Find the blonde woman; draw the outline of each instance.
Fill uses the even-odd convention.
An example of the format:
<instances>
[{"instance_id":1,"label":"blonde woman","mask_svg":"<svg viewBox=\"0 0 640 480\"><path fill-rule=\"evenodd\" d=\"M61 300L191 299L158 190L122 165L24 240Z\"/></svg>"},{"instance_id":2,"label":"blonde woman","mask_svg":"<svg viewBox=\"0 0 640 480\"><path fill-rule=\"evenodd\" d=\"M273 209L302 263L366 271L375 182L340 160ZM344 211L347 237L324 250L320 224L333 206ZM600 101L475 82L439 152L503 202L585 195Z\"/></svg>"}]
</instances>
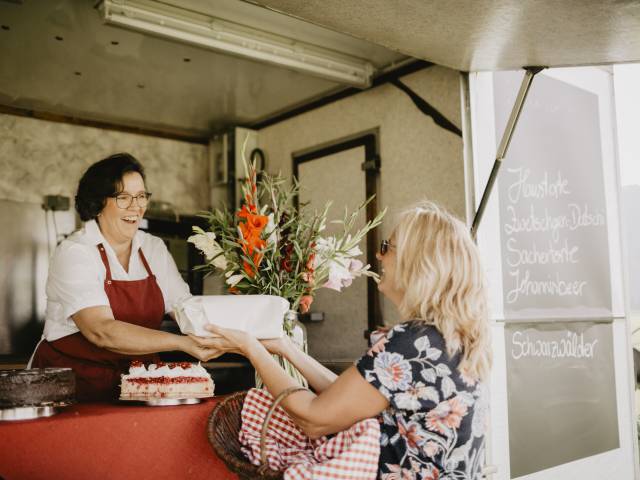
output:
<instances>
[{"instance_id":1,"label":"blonde woman","mask_svg":"<svg viewBox=\"0 0 640 480\"><path fill-rule=\"evenodd\" d=\"M292 345L288 339L260 342L246 333L211 326L210 330L221 337L216 346L222 351L236 351L246 356L262 377L267 388L274 397L297 384L276 363L269 352L284 356L302 372L315 392L301 391L290 395L282 405L304 432L312 438L345 430L359 420L379 416L381 426L379 473L380 479L479 479L483 459L484 407L483 381L487 379L491 363L491 357L484 276L477 249L464 224L433 203L423 202L402 213L390 239L383 241L377 257L382 267L382 276L378 288L398 309L404 321L386 332L363 357L338 377Z\"/></svg>"}]
</instances>

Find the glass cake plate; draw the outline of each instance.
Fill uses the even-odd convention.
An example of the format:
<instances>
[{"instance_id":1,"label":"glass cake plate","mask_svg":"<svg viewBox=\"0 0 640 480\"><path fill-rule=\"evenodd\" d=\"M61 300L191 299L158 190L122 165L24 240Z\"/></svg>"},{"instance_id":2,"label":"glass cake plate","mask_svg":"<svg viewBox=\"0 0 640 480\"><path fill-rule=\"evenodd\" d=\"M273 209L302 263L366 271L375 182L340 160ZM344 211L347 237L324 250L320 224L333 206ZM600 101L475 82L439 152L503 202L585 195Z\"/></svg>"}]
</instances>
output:
<instances>
[{"instance_id":1,"label":"glass cake plate","mask_svg":"<svg viewBox=\"0 0 640 480\"><path fill-rule=\"evenodd\" d=\"M65 407L73 404L75 402L49 402L38 405L0 408L0 421L11 421L28 420L53 416L58 413L62 407Z\"/></svg>"}]
</instances>

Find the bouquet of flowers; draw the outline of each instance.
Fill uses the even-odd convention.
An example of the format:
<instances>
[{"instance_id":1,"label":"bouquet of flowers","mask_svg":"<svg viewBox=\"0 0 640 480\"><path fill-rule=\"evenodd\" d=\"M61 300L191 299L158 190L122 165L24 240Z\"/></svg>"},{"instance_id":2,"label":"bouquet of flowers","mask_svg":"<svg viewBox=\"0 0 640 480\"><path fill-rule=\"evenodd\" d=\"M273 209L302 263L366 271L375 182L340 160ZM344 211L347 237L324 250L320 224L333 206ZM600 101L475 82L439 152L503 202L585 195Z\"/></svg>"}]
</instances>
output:
<instances>
[{"instance_id":1,"label":"bouquet of flowers","mask_svg":"<svg viewBox=\"0 0 640 480\"><path fill-rule=\"evenodd\" d=\"M206 263L198 267L223 276L229 292L233 294L259 294L280 296L289 301L291 311L307 313L318 288L328 288L339 291L359 276L378 277L358 257L362 255L359 245L367 233L381 223L385 210L358 230L354 228L357 217L371 198L350 214L345 208L343 219L332 221L342 226L338 235L324 236L330 202L321 211L313 210L306 204L296 205L300 187L296 181L292 183L283 177L260 173L259 180L255 165L244 162L246 179L242 183L243 205L235 212L225 207L203 215L209 222L208 231L193 226L194 234L189 239L204 255ZM284 322L285 332L291 337L295 316L288 315Z\"/></svg>"}]
</instances>

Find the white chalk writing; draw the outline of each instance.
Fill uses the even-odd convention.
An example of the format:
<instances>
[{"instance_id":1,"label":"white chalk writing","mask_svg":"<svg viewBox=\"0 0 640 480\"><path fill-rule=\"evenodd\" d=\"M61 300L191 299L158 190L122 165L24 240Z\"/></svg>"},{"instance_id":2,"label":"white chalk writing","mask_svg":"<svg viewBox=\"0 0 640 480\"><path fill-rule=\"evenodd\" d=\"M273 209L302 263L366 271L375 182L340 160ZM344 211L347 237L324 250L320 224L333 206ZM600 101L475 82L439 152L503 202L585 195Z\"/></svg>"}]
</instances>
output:
<instances>
[{"instance_id":1,"label":"white chalk writing","mask_svg":"<svg viewBox=\"0 0 640 480\"><path fill-rule=\"evenodd\" d=\"M556 359L559 358L593 358L596 351L597 338L590 342L584 340L584 334L578 334L574 332L567 331L565 337L558 340L549 340L531 339L528 335L521 331L515 331L512 336L512 340L511 355L513 359L518 360L522 358L531 357Z\"/></svg>"},{"instance_id":2,"label":"white chalk writing","mask_svg":"<svg viewBox=\"0 0 640 480\"><path fill-rule=\"evenodd\" d=\"M575 194L570 187L569 179L559 170L550 172L544 171L537 173L526 167L515 167L507 170L511 180L505 191L507 199L502 224L505 241L503 248L505 275L505 304L513 304L527 297L583 297L589 282L579 268L571 269L567 267L579 264L581 260L581 237L571 232L600 228L606 225L605 211L595 210L588 202L576 202Z\"/></svg>"},{"instance_id":3,"label":"white chalk writing","mask_svg":"<svg viewBox=\"0 0 640 480\"><path fill-rule=\"evenodd\" d=\"M528 199L537 199L552 198L557 199L564 195L568 195L571 193L568 188L568 180L562 176L562 174L559 170L555 179L550 182L548 172L545 171L541 181L537 182L529 182L529 178L531 174L530 169L525 169L521 167L508 169L509 173L517 174L518 178L514 183L509 186L508 191L509 201L514 204L519 202L521 198Z\"/></svg>"},{"instance_id":4,"label":"white chalk writing","mask_svg":"<svg viewBox=\"0 0 640 480\"><path fill-rule=\"evenodd\" d=\"M587 282L583 280L571 280L561 279L558 271L552 276L550 274L546 280L536 280L531 278L531 272L527 269L522 273L520 269L510 270L509 274L514 280L515 286L507 291L506 300L509 304L515 303L521 296L556 296L560 297L569 296L582 296Z\"/></svg>"}]
</instances>

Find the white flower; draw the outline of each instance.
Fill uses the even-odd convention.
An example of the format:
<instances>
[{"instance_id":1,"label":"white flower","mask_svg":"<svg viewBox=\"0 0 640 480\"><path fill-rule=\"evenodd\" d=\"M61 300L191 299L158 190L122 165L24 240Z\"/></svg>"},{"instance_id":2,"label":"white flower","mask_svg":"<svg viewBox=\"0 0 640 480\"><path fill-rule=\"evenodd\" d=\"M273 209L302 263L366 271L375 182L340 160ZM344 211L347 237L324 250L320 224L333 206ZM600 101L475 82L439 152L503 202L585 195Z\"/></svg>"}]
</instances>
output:
<instances>
[{"instance_id":1,"label":"white flower","mask_svg":"<svg viewBox=\"0 0 640 480\"><path fill-rule=\"evenodd\" d=\"M274 214L270 213L268 216L268 221L264 231L268 234L267 243L269 245L277 245L278 241L277 231L274 219Z\"/></svg>"},{"instance_id":2,"label":"white flower","mask_svg":"<svg viewBox=\"0 0 640 480\"><path fill-rule=\"evenodd\" d=\"M336 242L335 237L324 238L319 236L316 241L315 249L316 253L316 266L324 260L329 259L335 250Z\"/></svg>"},{"instance_id":3,"label":"white flower","mask_svg":"<svg viewBox=\"0 0 640 480\"><path fill-rule=\"evenodd\" d=\"M234 275L229 275L225 282L230 286L232 287L234 286L241 281L244 277L245 276L241 274L238 274Z\"/></svg>"},{"instance_id":4,"label":"white flower","mask_svg":"<svg viewBox=\"0 0 640 480\"><path fill-rule=\"evenodd\" d=\"M323 286L323 287L339 291L344 287L349 286L352 282L353 278L348 268L338 259L329 260L329 273L327 282Z\"/></svg>"},{"instance_id":5,"label":"white flower","mask_svg":"<svg viewBox=\"0 0 640 480\"><path fill-rule=\"evenodd\" d=\"M381 384L390 389L403 391L409 388L412 377L412 369L410 363L399 354L394 352L381 352L374 360L374 370Z\"/></svg>"},{"instance_id":6,"label":"white flower","mask_svg":"<svg viewBox=\"0 0 640 480\"><path fill-rule=\"evenodd\" d=\"M314 266L315 270L322 264L326 264L328 268L328 280L322 287L340 291L342 288L350 286L353 280L361 275L368 275L369 264L365 266L360 260L352 258L363 254L357 245L346 252L337 252L337 241L335 237L324 238L320 237L316 240ZM350 243L350 236L346 238L346 243Z\"/></svg>"},{"instance_id":7,"label":"white flower","mask_svg":"<svg viewBox=\"0 0 640 480\"><path fill-rule=\"evenodd\" d=\"M353 280L365 273L369 269L369 265L364 266L362 262L359 260L350 259L344 256L339 256L334 259L329 260L329 278L323 287L332 289L340 292L343 287L347 287L351 285Z\"/></svg>"},{"instance_id":8,"label":"white flower","mask_svg":"<svg viewBox=\"0 0 640 480\"><path fill-rule=\"evenodd\" d=\"M227 263L220 245L215 241L216 237L213 232L206 232L195 225L192 230L197 233L189 237L188 242L193 243L197 249L203 252L206 260L214 265L215 267L223 270L227 268Z\"/></svg>"},{"instance_id":9,"label":"white flower","mask_svg":"<svg viewBox=\"0 0 640 480\"><path fill-rule=\"evenodd\" d=\"M351 258L362 255L362 251L360 249L358 245L356 245L346 252L346 256ZM348 235L345 241L346 244L351 243L352 236Z\"/></svg>"},{"instance_id":10,"label":"white flower","mask_svg":"<svg viewBox=\"0 0 640 480\"><path fill-rule=\"evenodd\" d=\"M437 390L432 386L427 386L419 381L412 385L405 391L397 394L395 400L398 407L402 409L418 411L422 407L420 400L430 400L436 405L440 400Z\"/></svg>"}]
</instances>

